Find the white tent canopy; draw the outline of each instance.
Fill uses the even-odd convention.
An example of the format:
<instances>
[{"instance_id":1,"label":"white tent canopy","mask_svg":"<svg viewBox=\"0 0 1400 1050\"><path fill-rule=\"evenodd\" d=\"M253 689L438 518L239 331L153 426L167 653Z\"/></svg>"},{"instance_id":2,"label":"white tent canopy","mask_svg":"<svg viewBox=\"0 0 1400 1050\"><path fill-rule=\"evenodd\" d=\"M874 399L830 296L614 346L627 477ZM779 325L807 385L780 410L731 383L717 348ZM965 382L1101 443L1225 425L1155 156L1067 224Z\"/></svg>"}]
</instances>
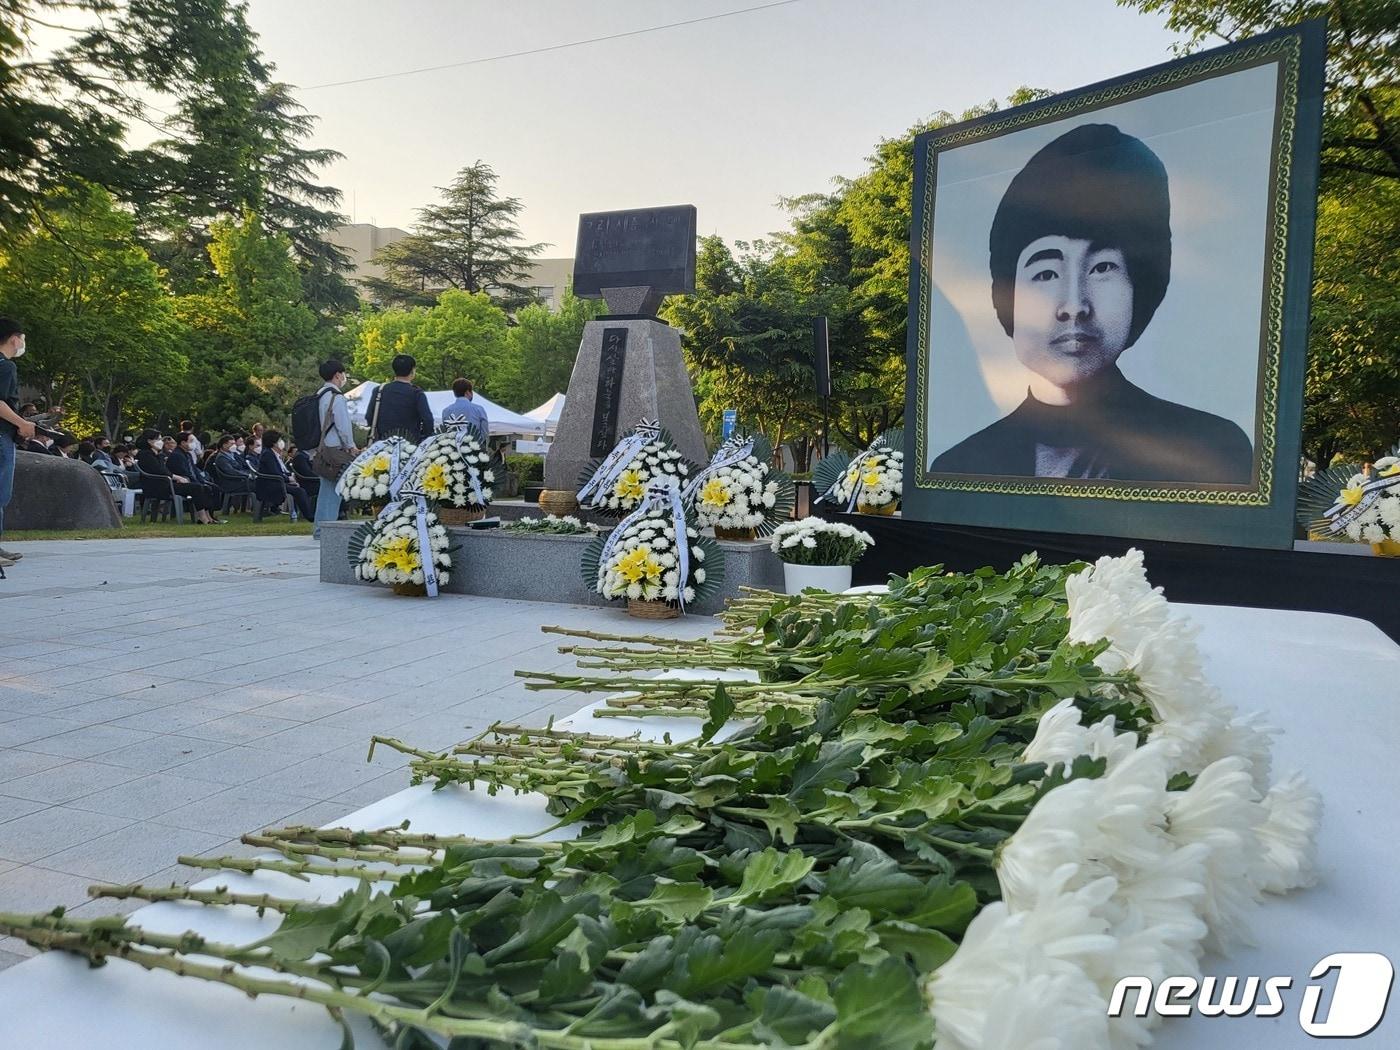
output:
<instances>
[{"instance_id":1,"label":"white tent canopy","mask_svg":"<svg viewBox=\"0 0 1400 1050\"><path fill-rule=\"evenodd\" d=\"M479 392L474 392L472 400L486 410L492 436L520 435L539 435L545 432L545 422L513 412L491 401ZM367 412L371 395L379 384L372 381L366 381L345 393L352 421L362 426L368 426ZM436 422L441 423L442 413L456 398L451 390L438 391L425 391L427 400Z\"/></svg>"},{"instance_id":2,"label":"white tent canopy","mask_svg":"<svg viewBox=\"0 0 1400 1050\"><path fill-rule=\"evenodd\" d=\"M526 413L525 417L538 421L544 425L545 433L552 433L557 429L566 399L564 393L556 393L547 401Z\"/></svg>"}]
</instances>

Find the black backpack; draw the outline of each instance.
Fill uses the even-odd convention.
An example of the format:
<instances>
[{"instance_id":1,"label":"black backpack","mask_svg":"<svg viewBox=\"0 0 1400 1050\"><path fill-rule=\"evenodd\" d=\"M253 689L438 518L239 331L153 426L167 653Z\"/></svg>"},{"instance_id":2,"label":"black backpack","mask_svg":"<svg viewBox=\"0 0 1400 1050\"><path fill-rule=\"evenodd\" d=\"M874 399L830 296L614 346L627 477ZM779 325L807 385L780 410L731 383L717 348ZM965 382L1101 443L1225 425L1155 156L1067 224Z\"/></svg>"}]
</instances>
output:
<instances>
[{"instance_id":1,"label":"black backpack","mask_svg":"<svg viewBox=\"0 0 1400 1050\"><path fill-rule=\"evenodd\" d=\"M320 446L323 434L323 422L320 410L320 391L297 398L291 410L291 427L293 440L298 449L309 450Z\"/></svg>"}]
</instances>

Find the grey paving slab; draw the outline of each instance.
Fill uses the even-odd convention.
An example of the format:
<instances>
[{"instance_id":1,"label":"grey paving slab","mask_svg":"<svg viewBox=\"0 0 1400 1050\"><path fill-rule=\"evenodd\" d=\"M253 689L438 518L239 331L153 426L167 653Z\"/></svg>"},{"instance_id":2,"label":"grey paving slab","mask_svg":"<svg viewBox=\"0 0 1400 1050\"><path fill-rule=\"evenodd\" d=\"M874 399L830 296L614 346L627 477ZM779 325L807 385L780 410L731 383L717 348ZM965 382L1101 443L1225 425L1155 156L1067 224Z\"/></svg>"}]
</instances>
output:
<instances>
[{"instance_id":1,"label":"grey paving slab","mask_svg":"<svg viewBox=\"0 0 1400 1050\"><path fill-rule=\"evenodd\" d=\"M140 775L137 770L84 760L80 760L25 776L6 781L3 787L5 794L34 801L58 804L136 779Z\"/></svg>"},{"instance_id":2,"label":"grey paving slab","mask_svg":"<svg viewBox=\"0 0 1400 1050\"><path fill-rule=\"evenodd\" d=\"M100 756L102 763L132 769L136 774L162 771L218 755L229 748L224 742L203 740L180 735L167 735L157 735L146 741L107 752Z\"/></svg>"},{"instance_id":3,"label":"grey paving slab","mask_svg":"<svg viewBox=\"0 0 1400 1050\"><path fill-rule=\"evenodd\" d=\"M225 836L198 830L143 823L133 823L117 831L88 840L44 858L44 866L53 870L110 883L127 883L142 880L167 866L172 856L194 853L217 846Z\"/></svg>"},{"instance_id":4,"label":"grey paving slab","mask_svg":"<svg viewBox=\"0 0 1400 1050\"><path fill-rule=\"evenodd\" d=\"M0 858L21 863L33 862L76 845L121 829L133 822L125 818L73 809L62 806L53 806L0 824ZM0 894L0 905L4 895Z\"/></svg>"},{"instance_id":5,"label":"grey paving slab","mask_svg":"<svg viewBox=\"0 0 1400 1050\"><path fill-rule=\"evenodd\" d=\"M34 741L26 745L27 749L41 753L72 758L89 758L115 749L145 742L156 735L150 732L104 724L96 724Z\"/></svg>"},{"instance_id":6,"label":"grey paving slab","mask_svg":"<svg viewBox=\"0 0 1400 1050\"><path fill-rule=\"evenodd\" d=\"M210 848L222 840L278 823L291 814L306 809L317 800L306 796L259 786L263 782L256 782L252 785L232 787L159 816L157 823L209 833L216 838L204 848ZM181 852L197 852L187 849Z\"/></svg>"},{"instance_id":7,"label":"grey paving slab","mask_svg":"<svg viewBox=\"0 0 1400 1050\"><path fill-rule=\"evenodd\" d=\"M136 819L152 819L206 797L227 790L227 785L164 773L154 773L70 801L68 805L72 808Z\"/></svg>"},{"instance_id":8,"label":"grey paving slab","mask_svg":"<svg viewBox=\"0 0 1400 1050\"><path fill-rule=\"evenodd\" d=\"M67 760L54 756L16 749L8 749L0 748L0 793L3 793L3 786L6 781L25 776L61 765L67 764Z\"/></svg>"}]
</instances>

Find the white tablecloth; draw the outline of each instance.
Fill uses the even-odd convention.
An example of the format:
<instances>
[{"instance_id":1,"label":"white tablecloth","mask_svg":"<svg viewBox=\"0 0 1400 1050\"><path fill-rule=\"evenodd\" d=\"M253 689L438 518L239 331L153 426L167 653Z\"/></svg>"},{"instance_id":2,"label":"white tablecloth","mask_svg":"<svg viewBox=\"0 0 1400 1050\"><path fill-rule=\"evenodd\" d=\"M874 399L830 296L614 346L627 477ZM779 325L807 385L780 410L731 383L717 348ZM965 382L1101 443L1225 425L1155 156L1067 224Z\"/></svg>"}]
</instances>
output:
<instances>
[{"instance_id":1,"label":"white tablecloth","mask_svg":"<svg viewBox=\"0 0 1400 1050\"><path fill-rule=\"evenodd\" d=\"M1320 837L1321 883L1313 889L1265 902L1256 925L1259 945L1205 961L1207 974L1295 977L1280 1018L1188 1019L1164 1024L1154 1045L1161 1050L1199 1050L1214 1047L1267 1050L1320 1045L1302 1033L1296 1019L1309 969L1324 956L1337 951L1377 951L1400 961L1400 904L1396 875L1400 826L1394 807L1400 783L1400 649L1369 623L1330 615L1222 607L1180 606L1200 623L1211 675L1230 701L1245 710L1264 710L1283 731L1275 746L1276 769L1302 768L1328 803ZM50 952L0 973L0 1047L64 1048L84 1046L120 1050L336 1050L341 1033L319 1007L282 1000L250 1000L231 989L139 970L119 960L95 971L75 957ZM409 819L417 831L493 837L536 831L551 824L540 796L489 796L455 787L436 792L422 786L407 789L334 823L361 828L381 827ZM251 909L163 903L141 908L132 921L168 933L193 928L213 940L247 942L275 927L276 917L258 919ZM307 883L272 874L249 876L222 873L198 885L331 900L351 886L349 880L319 878ZM698 725L678 720L594 720L584 710L564 722L622 733L693 735ZM1400 1046L1400 1020L1392 1018L1349 1046ZM384 1042L356 1021L357 1048L384 1050Z\"/></svg>"}]
</instances>

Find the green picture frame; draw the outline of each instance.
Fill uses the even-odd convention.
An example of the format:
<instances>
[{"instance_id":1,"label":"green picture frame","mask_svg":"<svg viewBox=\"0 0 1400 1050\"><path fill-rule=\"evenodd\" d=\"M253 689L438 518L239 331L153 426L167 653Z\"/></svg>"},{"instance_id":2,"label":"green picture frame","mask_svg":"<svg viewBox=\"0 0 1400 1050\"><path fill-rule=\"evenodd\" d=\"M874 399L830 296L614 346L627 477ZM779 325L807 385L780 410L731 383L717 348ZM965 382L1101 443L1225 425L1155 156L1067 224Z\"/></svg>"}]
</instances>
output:
<instances>
[{"instance_id":1,"label":"green picture frame","mask_svg":"<svg viewBox=\"0 0 1400 1050\"><path fill-rule=\"evenodd\" d=\"M941 523L1276 548L1292 545L1311 277L1325 50L1324 22L1313 21L918 136L915 141L915 174L909 297L905 517ZM935 285L936 208L940 166L954 150L1036 128L1025 141L1041 141L1051 132L1093 123L1095 114L1155 97L1159 112L1169 93L1263 67L1275 73L1267 198L1263 203L1262 287L1259 292L1252 434L1253 465L1247 481L1136 479L1129 477L1054 477L936 468L940 419L930 394L930 377L938 381L937 356L952 337L930 321ZM1256 346L1240 346L1240 354L1256 352ZM986 311L993 311L992 296L985 295ZM1253 326L1253 313L1239 322Z\"/></svg>"}]
</instances>

